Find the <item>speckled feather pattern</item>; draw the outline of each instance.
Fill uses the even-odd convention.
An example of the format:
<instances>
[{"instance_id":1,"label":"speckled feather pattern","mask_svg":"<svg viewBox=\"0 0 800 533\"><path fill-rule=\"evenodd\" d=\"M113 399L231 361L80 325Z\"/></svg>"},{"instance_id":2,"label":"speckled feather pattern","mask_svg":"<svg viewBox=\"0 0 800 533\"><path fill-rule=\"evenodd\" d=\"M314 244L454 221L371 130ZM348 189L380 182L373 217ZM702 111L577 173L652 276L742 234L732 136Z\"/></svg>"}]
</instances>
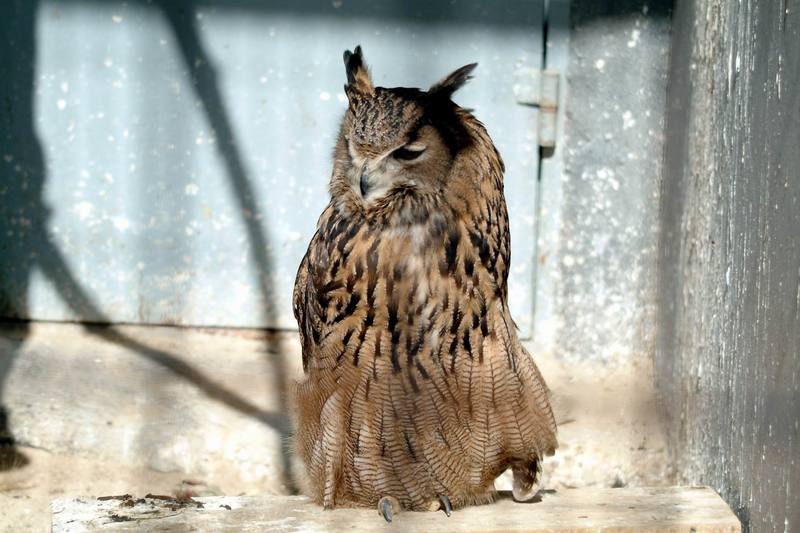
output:
<instances>
[{"instance_id":1,"label":"speckled feather pattern","mask_svg":"<svg viewBox=\"0 0 800 533\"><path fill-rule=\"evenodd\" d=\"M308 494L326 507L376 504L384 496L394 496L406 509L425 510L440 495L447 495L455 507L492 500L494 479L511 465L524 465L535 478L543 455L552 454L556 446L556 428L543 378L519 340L507 304L507 279L510 257L509 223L503 192L503 164L483 125L468 112L453 104L453 112L469 139L454 155L443 186L435 190L399 185L375 202L366 203L351 184L346 172L349 155L345 127L338 141L330 187L331 201L318 220L317 231L299 268L294 293L294 308L302 339L304 379L294 390L296 432L294 446L306 469ZM378 135L389 139L402 124L419 119L420 111L378 90L372 101L351 103L348 119L362 125L353 129L362 144Z\"/></svg>"}]
</instances>

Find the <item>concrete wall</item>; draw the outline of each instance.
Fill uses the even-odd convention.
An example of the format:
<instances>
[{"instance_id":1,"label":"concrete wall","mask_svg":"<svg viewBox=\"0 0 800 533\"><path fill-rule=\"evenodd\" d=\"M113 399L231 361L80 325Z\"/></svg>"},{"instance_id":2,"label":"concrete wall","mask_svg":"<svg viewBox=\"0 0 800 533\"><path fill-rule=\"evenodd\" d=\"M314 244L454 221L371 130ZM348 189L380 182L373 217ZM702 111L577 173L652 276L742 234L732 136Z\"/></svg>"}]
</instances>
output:
<instances>
[{"instance_id":1,"label":"concrete wall","mask_svg":"<svg viewBox=\"0 0 800 533\"><path fill-rule=\"evenodd\" d=\"M800 90L800 11L792 2L691 0L677 2L673 27L664 180L662 189L658 295L659 309L656 377L669 419L673 455L682 481L710 484L722 494L751 531L800 531L800 508L797 504L800 487Z\"/></svg>"},{"instance_id":2,"label":"concrete wall","mask_svg":"<svg viewBox=\"0 0 800 533\"><path fill-rule=\"evenodd\" d=\"M656 255L658 199L668 65L671 0L645 1L573 0L570 7L563 136L553 154L543 154L541 179L537 285L534 339L541 350L552 351L571 362L591 361L618 364L652 353L654 298L653 273ZM548 68L552 68L549 54L546 58Z\"/></svg>"}]
</instances>

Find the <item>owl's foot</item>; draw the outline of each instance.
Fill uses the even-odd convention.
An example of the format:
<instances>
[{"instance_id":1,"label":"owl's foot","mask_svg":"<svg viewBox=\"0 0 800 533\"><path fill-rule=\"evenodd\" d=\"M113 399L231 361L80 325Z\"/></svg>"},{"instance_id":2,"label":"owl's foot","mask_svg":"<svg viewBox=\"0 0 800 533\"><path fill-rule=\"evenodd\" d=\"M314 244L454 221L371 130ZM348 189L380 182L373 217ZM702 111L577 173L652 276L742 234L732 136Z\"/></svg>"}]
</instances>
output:
<instances>
[{"instance_id":1,"label":"owl's foot","mask_svg":"<svg viewBox=\"0 0 800 533\"><path fill-rule=\"evenodd\" d=\"M381 515L387 522L392 523L393 513L396 514L402 511L402 508L398 500L392 496L385 496L378 501L378 510Z\"/></svg>"},{"instance_id":2,"label":"owl's foot","mask_svg":"<svg viewBox=\"0 0 800 533\"><path fill-rule=\"evenodd\" d=\"M535 460L529 463L520 463L512 465L513 483L513 497L516 502L526 502L532 500L535 496L538 490L538 481L540 470L539 462Z\"/></svg>"},{"instance_id":3,"label":"owl's foot","mask_svg":"<svg viewBox=\"0 0 800 533\"><path fill-rule=\"evenodd\" d=\"M452 510L452 506L449 498L445 495L440 495L437 500L432 500L428 506L429 511L434 511L443 510L448 517L451 516Z\"/></svg>"}]
</instances>

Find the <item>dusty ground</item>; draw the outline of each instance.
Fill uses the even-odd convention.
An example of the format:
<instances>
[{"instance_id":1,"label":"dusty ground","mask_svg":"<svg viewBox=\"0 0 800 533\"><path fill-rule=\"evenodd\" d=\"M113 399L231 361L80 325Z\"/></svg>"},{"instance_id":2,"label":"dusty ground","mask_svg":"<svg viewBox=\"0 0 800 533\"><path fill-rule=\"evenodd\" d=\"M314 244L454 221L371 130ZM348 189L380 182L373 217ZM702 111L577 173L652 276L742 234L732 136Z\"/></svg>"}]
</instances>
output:
<instances>
[{"instance_id":1,"label":"dusty ground","mask_svg":"<svg viewBox=\"0 0 800 533\"><path fill-rule=\"evenodd\" d=\"M553 402L559 427L560 448L555 456L546 462L543 486L547 488L594 486L663 485L672 482L672 473L668 464L664 438L657 413L650 365L645 361L610 367L594 365L566 365L555 357L538 355L536 359L553 393ZM0 531L48 531L50 523L49 503L52 498L67 495L97 496L129 493L140 497L147 493L173 494L181 490L189 490L199 495L237 495L282 492L281 484L265 476L243 479L241 468L190 471L193 467L179 471L157 471L152 468L110 461L107 456L95 456L87 449L55 453L43 449L18 446L0 471ZM240 342L243 349L257 350L248 344L259 341L233 338L220 340L219 335L196 331L187 337L196 350L222 342L233 352ZM149 343L174 343L165 332L148 336ZM204 399L208 404L200 410L207 413L214 408L213 399ZM192 351L192 346L172 345L173 351ZM508 488L508 480L500 478L497 488ZM242 380L233 373L229 378L232 384ZM157 416L174 417L174 413L166 412Z\"/></svg>"},{"instance_id":2,"label":"dusty ground","mask_svg":"<svg viewBox=\"0 0 800 533\"><path fill-rule=\"evenodd\" d=\"M55 498L66 495L105 495L130 493L140 495L150 492L157 494L173 494L182 487L182 481L187 478L183 473L161 473L146 469L127 467L108 462L70 456L55 455L43 450L22 447L17 450L30 462L25 466L0 473L0 532L44 532L50 530L49 501Z\"/></svg>"}]
</instances>

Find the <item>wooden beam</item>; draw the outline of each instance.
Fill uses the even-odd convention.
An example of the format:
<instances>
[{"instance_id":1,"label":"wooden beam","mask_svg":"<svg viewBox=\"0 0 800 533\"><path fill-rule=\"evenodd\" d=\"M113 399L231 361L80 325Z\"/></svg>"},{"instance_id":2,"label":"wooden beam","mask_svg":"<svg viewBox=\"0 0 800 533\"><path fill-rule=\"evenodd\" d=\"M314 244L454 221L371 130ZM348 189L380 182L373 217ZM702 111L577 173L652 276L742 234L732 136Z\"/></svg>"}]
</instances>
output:
<instances>
[{"instance_id":1,"label":"wooden beam","mask_svg":"<svg viewBox=\"0 0 800 533\"><path fill-rule=\"evenodd\" d=\"M396 515L392 524L387 524L375 509L338 509L326 512L303 496L214 497L174 499L170 497L149 495L145 498L122 496L94 498L64 498L52 501L53 533L109 531L165 532L204 531L279 532L298 533L347 531L353 533L383 531L415 533L419 532L440 533L451 532L474 533L576 533L595 531L610 533L644 532L653 533L737 533L741 531L739 521L722 499L708 487L660 487L656 488L576 489L544 493L536 503L515 503L506 492L493 504L457 510L448 519L443 512L404 512Z\"/></svg>"}]
</instances>

